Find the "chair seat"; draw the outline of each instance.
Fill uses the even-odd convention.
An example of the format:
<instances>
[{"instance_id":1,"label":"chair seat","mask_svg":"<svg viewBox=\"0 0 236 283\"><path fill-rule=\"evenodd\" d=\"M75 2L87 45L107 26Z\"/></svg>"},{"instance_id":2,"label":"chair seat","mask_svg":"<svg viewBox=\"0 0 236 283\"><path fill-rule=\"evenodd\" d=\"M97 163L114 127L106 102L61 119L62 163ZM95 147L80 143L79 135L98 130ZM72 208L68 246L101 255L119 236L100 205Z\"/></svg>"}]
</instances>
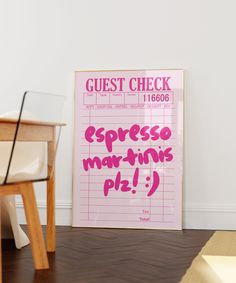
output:
<instances>
[{"instance_id":1,"label":"chair seat","mask_svg":"<svg viewBox=\"0 0 236 283\"><path fill-rule=\"evenodd\" d=\"M45 159L46 159L45 155L46 151L46 144L39 142L16 142L15 149L12 160L8 177L8 182L25 181L35 179L45 178L47 171ZM7 166L9 162L9 158L12 147L12 142L0 142L0 183L3 183L7 170Z\"/></svg>"},{"instance_id":2,"label":"chair seat","mask_svg":"<svg viewBox=\"0 0 236 283\"><path fill-rule=\"evenodd\" d=\"M25 142L16 141L13 155L11 163L8 177L7 182L28 181L34 179L34 180L39 179L45 178L47 174L47 170L46 149L46 142ZM0 183L1 185L4 181L6 174L10 156L12 150L13 142L0 142ZM0 115L0 117L5 118L12 118L17 119L19 115L19 111L12 111ZM24 119L33 119L32 113L28 112L24 112Z\"/></svg>"}]
</instances>

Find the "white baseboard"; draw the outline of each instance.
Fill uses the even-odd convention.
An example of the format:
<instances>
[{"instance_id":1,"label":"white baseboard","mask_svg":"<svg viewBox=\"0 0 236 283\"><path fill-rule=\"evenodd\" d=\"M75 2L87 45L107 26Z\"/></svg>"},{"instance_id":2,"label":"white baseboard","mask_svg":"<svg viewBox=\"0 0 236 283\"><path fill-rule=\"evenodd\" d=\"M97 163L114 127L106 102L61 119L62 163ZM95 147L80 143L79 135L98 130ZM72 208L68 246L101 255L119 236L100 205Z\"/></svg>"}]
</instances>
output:
<instances>
[{"instance_id":1,"label":"white baseboard","mask_svg":"<svg viewBox=\"0 0 236 283\"><path fill-rule=\"evenodd\" d=\"M68 201L57 201L56 204L56 225L69 226L73 225L72 224L72 203ZM38 201L37 203L39 211L41 223L43 225L47 224L46 223L46 205L45 201ZM17 202L16 205L20 224L26 224L25 216L22 202Z\"/></svg>"},{"instance_id":2,"label":"white baseboard","mask_svg":"<svg viewBox=\"0 0 236 283\"><path fill-rule=\"evenodd\" d=\"M225 230L236 230L236 205L223 205L194 204L190 205L186 205L183 210L183 228L188 229L202 229ZM58 225L71 226L72 220L72 203L68 201L56 201L56 224ZM41 222L44 226L46 223L46 203L43 201L39 201L38 204ZM21 224L25 224L25 218L24 213L23 206L22 202L17 202L17 208L19 217L19 221Z\"/></svg>"},{"instance_id":3,"label":"white baseboard","mask_svg":"<svg viewBox=\"0 0 236 283\"><path fill-rule=\"evenodd\" d=\"M195 229L230 230L236 230L236 205L228 204L192 204L190 205L186 205L183 211L183 227L187 229Z\"/></svg>"}]
</instances>

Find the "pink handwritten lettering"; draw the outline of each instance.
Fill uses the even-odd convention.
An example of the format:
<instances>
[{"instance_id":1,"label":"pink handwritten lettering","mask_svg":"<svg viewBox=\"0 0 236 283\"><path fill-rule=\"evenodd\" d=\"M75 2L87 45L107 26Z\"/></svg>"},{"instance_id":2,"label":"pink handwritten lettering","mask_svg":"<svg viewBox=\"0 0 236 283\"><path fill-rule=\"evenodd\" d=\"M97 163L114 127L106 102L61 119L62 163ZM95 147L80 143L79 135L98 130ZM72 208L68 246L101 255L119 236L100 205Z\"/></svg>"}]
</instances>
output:
<instances>
[{"instance_id":1,"label":"pink handwritten lettering","mask_svg":"<svg viewBox=\"0 0 236 283\"><path fill-rule=\"evenodd\" d=\"M119 171L116 176L114 180L110 179L106 179L104 183L104 196L108 196L109 192L109 191L113 189L117 191L119 190L122 192L127 192L131 191L134 195L136 193L136 189L134 189L138 186L139 176L139 168L136 168L133 177L133 185L132 189L128 180L124 179L121 178L121 172ZM153 170L152 176L152 180L149 176L145 179L148 181L152 181L152 184L151 189L148 191L147 196L150 197L154 194L159 186L160 182L160 178L158 172L154 171ZM148 188L150 184L146 183L145 187Z\"/></svg>"},{"instance_id":2,"label":"pink handwritten lettering","mask_svg":"<svg viewBox=\"0 0 236 283\"><path fill-rule=\"evenodd\" d=\"M116 168L120 167L121 162L126 163L126 162L133 166L135 165L150 164L150 162L158 163L159 162L163 163L164 162L169 162L173 160L173 156L171 152L172 148L173 147L168 147L164 149L162 149L159 145L158 149L153 148L149 148L144 151L142 154L139 149L136 153L132 150L134 149L129 148L125 156L121 156L114 155L110 156L106 156L102 158L98 156L90 157L86 159L83 159L83 166L85 171L87 171L94 168L100 169L104 167L111 168Z\"/></svg>"},{"instance_id":3,"label":"pink handwritten lettering","mask_svg":"<svg viewBox=\"0 0 236 283\"><path fill-rule=\"evenodd\" d=\"M107 147L108 152L112 152L113 147L113 143L117 141L124 142L128 138L133 141L141 140L146 141L150 139L155 141L159 139L166 140L170 139L172 133L170 127L164 127L160 128L160 126L156 125L150 128L150 126L145 126L141 128L138 124L133 124L129 129L125 129L119 128L116 130L111 129L107 130L102 127L97 129L93 126L88 127L85 132L85 138L87 142L92 143L96 141L100 143L105 141L106 149Z\"/></svg>"}]
</instances>

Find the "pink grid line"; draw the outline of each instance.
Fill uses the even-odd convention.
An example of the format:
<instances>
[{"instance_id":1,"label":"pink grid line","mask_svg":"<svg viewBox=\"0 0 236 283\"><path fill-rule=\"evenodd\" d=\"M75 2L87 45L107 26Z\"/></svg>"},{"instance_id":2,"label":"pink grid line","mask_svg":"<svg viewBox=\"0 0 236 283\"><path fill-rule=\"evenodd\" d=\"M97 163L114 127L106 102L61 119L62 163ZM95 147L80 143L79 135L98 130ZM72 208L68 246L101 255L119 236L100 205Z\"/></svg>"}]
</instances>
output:
<instances>
[{"instance_id":1,"label":"pink grid line","mask_svg":"<svg viewBox=\"0 0 236 283\"><path fill-rule=\"evenodd\" d=\"M138 223L136 222L141 223L139 222L145 223L145 221L141 222L143 221L137 220L119 220L113 219L109 220L105 219L90 219L90 221L94 221L96 222L100 221L113 222L121 222L125 223L123 222L132 223ZM146 222L147 223L174 223L174 221L161 221L155 220L151 220ZM80 221L85 221L86 223L87 219L80 219ZM140 217L142 217L141 215Z\"/></svg>"},{"instance_id":2,"label":"pink grid line","mask_svg":"<svg viewBox=\"0 0 236 283\"><path fill-rule=\"evenodd\" d=\"M123 214L127 215L127 213L125 212L104 212L102 213L106 215L107 214L111 215L110 214L112 215L113 213L114 215L118 214L125 215ZM129 212L130 215L136 215L145 216L145 215L149 216L149 213L135 213ZM152 215L162 216L162 213L152 213ZM164 214L169 216L171 215L174 215L174 213L166 213ZM88 212L81 212L80 210L80 214L85 214ZM93 214L97 213L97 211L96 211L92 212L90 213Z\"/></svg>"},{"instance_id":3,"label":"pink grid line","mask_svg":"<svg viewBox=\"0 0 236 283\"><path fill-rule=\"evenodd\" d=\"M94 115L90 117L92 118L100 118L98 117L105 118L111 118L111 116L105 115ZM122 115L122 117L133 117L131 118L135 117L140 118L140 115ZM159 115L153 115L152 117L163 117L163 113L161 116L161 114ZM80 117L85 118L89 117L90 116L85 115L81 115ZM165 115L168 116L173 117L177 115L175 114L168 114L170 115ZM120 116L113 115L112 117L120 118ZM145 114L145 119L146 117L150 117L152 116L148 115Z\"/></svg>"},{"instance_id":4,"label":"pink grid line","mask_svg":"<svg viewBox=\"0 0 236 283\"><path fill-rule=\"evenodd\" d=\"M112 197L111 196L103 197L91 197L90 195L90 198L95 199L109 200L114 199L116 200L117 199L134 200L148 200L152 199L150 197L142 198L132 198L134 197L126 198L128 197L124 198ZM164 200L176 200L173 198L166 198ZM162 198L155 198L155 200L162 200L164 199ZM88 197L79 197L82 199L86 199Z\"/></svg>"},{"instance_id":5,"label":"pink grid line","mask_svg":"<svg viewBox=\"0 0 236 283\"><path fill-rule=\"evenodd\" d=\"M111 206L118 207L137 207L148 208L144 205L129 205L131 204L125 205L118 205L114 204ZM166 208L174 208L174 206L172 205L166 206L158 205L154 205L151 207ZM104 206L105 207L109 207L110 205L109 203L108 205L102 204L93 204L93 206L98 207ZM80 204L80 206L86 206L86 207L89 205L85 204Z\"/></svg>"}]
</instances>

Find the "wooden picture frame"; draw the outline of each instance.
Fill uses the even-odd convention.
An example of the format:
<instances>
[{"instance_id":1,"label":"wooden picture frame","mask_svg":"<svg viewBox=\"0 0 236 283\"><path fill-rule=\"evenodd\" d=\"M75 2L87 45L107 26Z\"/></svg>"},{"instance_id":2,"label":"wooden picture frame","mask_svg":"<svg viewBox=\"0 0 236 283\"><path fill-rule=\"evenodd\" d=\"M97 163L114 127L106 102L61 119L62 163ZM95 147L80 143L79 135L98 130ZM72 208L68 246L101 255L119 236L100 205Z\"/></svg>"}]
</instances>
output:
<instances>
[{"instance_id":1,"label":"wooden picture frame","mask_svg":"<svg viewBox=\"0 0 236 283\"><path fill-rule=\"evenodd\" d=\"M86 227L129 228L164 229L182 229L182 183L183 159L183 70L116 70L112 71L79 71L75 73L75 129L74 152L73 187L73 226Z\"/></svg>"}]
</instances>

